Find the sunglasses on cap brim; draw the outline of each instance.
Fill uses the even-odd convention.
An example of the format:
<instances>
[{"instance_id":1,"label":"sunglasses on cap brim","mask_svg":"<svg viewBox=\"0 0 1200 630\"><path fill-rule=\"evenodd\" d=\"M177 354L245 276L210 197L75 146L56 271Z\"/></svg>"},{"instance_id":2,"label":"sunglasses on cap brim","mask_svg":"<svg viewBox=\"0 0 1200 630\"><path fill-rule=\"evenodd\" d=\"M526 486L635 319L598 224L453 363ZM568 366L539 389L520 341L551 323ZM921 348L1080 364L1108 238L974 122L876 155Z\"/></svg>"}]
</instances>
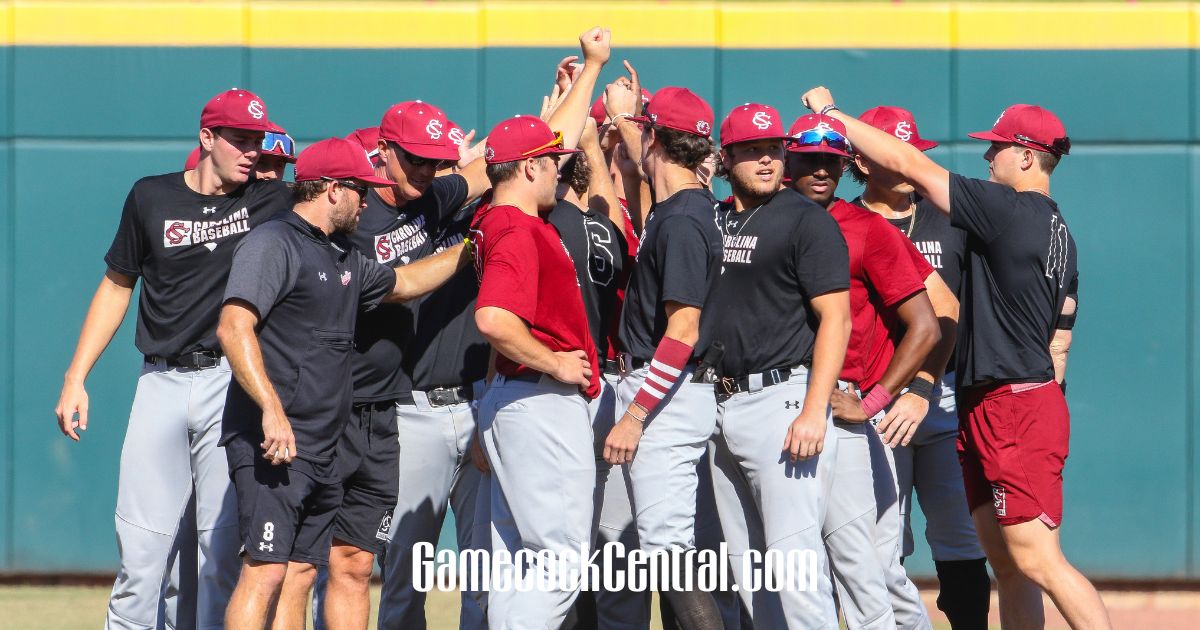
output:
<instances>
[{"instance_id":1,"label":"sunglasses on cap brim","mask_svg":"<svg viewBox=\"0 0 1200 630\"><path fill-rule=\"evenodd\" d=\"M849 152L851 147L847 138L838 132L829 129L817 128L802 132L787 139L795 144L809 146L818 146L823 143L832 148L840 151Z\"/></svg>"},{"instance_id":2,"label":"sunglasses on cap brim","mask_svg":"<svg viewBox=\"0 0 1200 630\"><path fill-rule=\"evenodd\" d=\"M523 158L529 157L548 149L562 149L564 143L562 131L554 131L554 138L545 144L521 153L520 156Z\"/></svg>"},{"instance_id":3,"label":"sunglasses on cap brim","mask_svg":"<svg viewBox=\"0 0 1200 630\"><path fill-rule=\"evenodd\" d=\"M1033 145L1041 148L1048 152L1057 156L1068 155L1071 145L1069 137L1056 138L1052 144L1046 144L1035 140L1022 134L1014 134L1014 139L1020 142Z\"/></svg>"},{"instance_id":4,"label":"sunglasses on cap brim","mask_svg":"<svg viewBox=\"0 0 1200 630\"><path fill-rule=\"evenodd\" d=\"M262 148L263 152L281 155L290 158L295 158L295 144L293 139L286 133L281 133L267 132L264 137Z\"/></svg>"}]
</instances>

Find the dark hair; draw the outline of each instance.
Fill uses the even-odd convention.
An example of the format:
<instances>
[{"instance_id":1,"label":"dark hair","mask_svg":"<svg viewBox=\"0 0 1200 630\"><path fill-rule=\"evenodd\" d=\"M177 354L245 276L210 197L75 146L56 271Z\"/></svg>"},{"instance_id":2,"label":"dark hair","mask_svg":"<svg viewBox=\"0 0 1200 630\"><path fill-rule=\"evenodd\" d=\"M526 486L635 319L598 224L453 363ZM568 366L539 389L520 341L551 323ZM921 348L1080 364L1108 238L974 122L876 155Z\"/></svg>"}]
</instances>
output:
<instances>
[{"instance_id":1,"label":"dark hair","mask_svg":"<svg viewBox=\"0 0 1200 630\"><path fill-rule=\"evenodd\" d=\"M575 153L559 168L560 181L566 184L578 195L583 195L589 187L591 175L591 165L585 153Z\"/></svg>"},{"instance_id":2,"label":"dark hair","mask_svg":"<svg viewBox=\"0 0 1200 630\"><path fill-rule=\"evenodd\" d=\"M486 174L492 186L494 187L515 177L523 160L514 160L505 162L486 165Z\"/></svg>"},{"instance_id":3,"label":"dark hair","mask_svg":"<svg viewBox=\"0 0 1200 630\"><path fill-rule=\"evenodd\" d=\"M325 180L309 180L307 181L291 183L292 203L300 203L312 201L324 193L330 182Z\"/></svg>"},{"instance_id":4,"label":"dark hair","mask_svg":"<svg viewBox=\"0 0 1200 630\"><path fill-rule=\"evenodd\" d=\"M690 133L662 127L655 125L654 130L665 157L672 162L691 170L695 169L702 164L707 157L714 152L715 146L711 139Z\"/></svg>"},{"instance_id":5,"label":"dark hair","mask_svg":"<svg viewBox=\"0 0 1200 630\"><path fill-rule=\"evenodd\" d=\"M1049 152L1039 151L1035 151L1035 155L1037 156L1037 161L1042 171L1047 175L1051 175L1059 163L1061 157Z\"/></svg>"},{"instance_id":6,"label":"dark hair","mask_svg":"<svg viewBox=\"0 0 1200 630\"><path fill-rule=\"evenodd\" d=\"M868 174L862 171L858 166L855 160L852 157L849 161L849 173L854 181L861 185L866 186L868 182Z\"/></svg>"}]
</instances>

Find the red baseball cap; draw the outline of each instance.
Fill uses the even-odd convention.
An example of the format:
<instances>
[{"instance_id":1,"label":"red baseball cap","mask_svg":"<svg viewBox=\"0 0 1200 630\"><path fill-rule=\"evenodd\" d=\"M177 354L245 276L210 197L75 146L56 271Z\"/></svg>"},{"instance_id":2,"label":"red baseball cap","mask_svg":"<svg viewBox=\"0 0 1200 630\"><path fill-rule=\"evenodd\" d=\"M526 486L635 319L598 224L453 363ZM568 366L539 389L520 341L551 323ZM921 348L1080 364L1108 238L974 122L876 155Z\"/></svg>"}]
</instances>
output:
<instances>
[{"instance_id":1,"label":"red baseball cap","mask_svg":"<svg viewBox=\"0 0 1200 630\"><path fill-rule=\"evenodd\" d=\"M197 167L200 157L200 148L198 145L190 152L185 161L184 170L191 170Z\"/></svg>"},{"instance_id":2,"label":"red baseball cap","mask_svg":"<svg viewBox=\"0 0 1200 630\"><path fill-rule=\"evenodd\" d=\"M850 158L849 150L850 146L845 125L835 118L818 114L808 114L800 117L794 121L788 131L791 141L787 147L789 151L800 153L828 153Z\"/></svg>"},{"instance_id":3,"label":"red baseball cap","mask_svg":"<svg viewBox=\"0 0 1200 630\"><path fill-rule=\"evenodd\" d=\"M657 92L644 107L644 116L630 118L635 122L668 128L703 137L710 137L714 117L712 108L703 99L686 88L676 87L664 87Z\"/></svg>"},{"instance_id":4,"label":"red baseball cap","mask_svg":"<svg viewBox=\"0 0 1200 630\"><path fill-rule=\"evenodd\" d=\"M448 121L449 128L448 135L449 139L455 147L461 147L465 139L466 134L462 127L453 121Z\"/></svg>"},{"instance_id":5,"label":"red baseball cap","mask_svg":"<svg viewBox=\"0 0 1200 630\"><path fill-rule=\"evenodd\" d=\"M379 135L381 139L397 143L404 150L419 157L440 160L455 160L459 158L458 148L449 137L450 126L447 117L440 109L418 100L394 104L385 112L379 127Z\"/></svg>"},{"instance_id":6,"label":"red baseball cap","mask_svg":"<svg viewBox=\"0 0 1200 630\"><path fill-rule=\"evenodd\" d=\"M379 127L368 127L357 129L353 132L345 137L345 139L359 144L366 153L368 157L374 157L378 152Z\"/></svg>"},{"instance_id":7,"label":"red baseball cap","mask_svg":"<svg viewBox=\"0 0 1200 630\"><path fill-rule=\"evenodd\" d=\"M864 112L858 119L893 136L912 145L921 151L925 151L938 146L937 142L920 138L913 114L905 109L893 106L878 106Z\"/></svg>"},{"instance_id":8,"label":"red baseball cap","mask_svg":"<svg viewBox=\"0 0 1200 630\"><path fill-rule=\"evenodd\" d=\"M1011 143L1015 143L1025 147L1059 156L1069 154L1070 142L1063 125L1059 118L1050 111L1035 105L1017 104L1009 107L1003 111L991 130L967 134L972 138L988 141Z\"/></svg>"},{"instance_id":9,"label":"red baseball cap","mask_svg":"<svg viewBox=\"0 0 1200 630\"><path fill-rule=\"evenodd\" d=\"M560 155L578 153L577 149L563 149L561 132L555 132L542 120L534 116L519 115L503 121L494 127L488 136L485 151L485 160L487 164L496 164L546 155Z\"/></svg>"},{"instance_id":10,"label":"red baseball cap","mask_svg":"<svg viewBox=\"0 0 1200 630\"><path fill-rule=\"evenodd\" d=\"M722 148L736 143L764 139L790 139L789 135L784 131L779 113L774 107L768 105L753 103L748 103L736 107L724 118L720 130L720 138Z\"/></svg>"},{"instance_id":11,"label":"red baseball cap","mask_svg":"<svg viewBox=\"0 0 1200 630\"><path fill-rule=\"evenodd\" d=\"M249 91L238 89L231 89L214 96L203 108L200 120L200 127L209 129L225 127L255 131L272 132L281 132L268 118L266 107L261 98Z\"/></svg>"},{"instance_id":12,"label":"red baseball cap","mask_svg":"<svg viewBox=\"0 0 1200 630\"><path fill-rule=\"evenodd\" d=\"M597 125L602 125L608 120L603 92L600 97L593 103L590 112L590 116L596 121ZM644 88L641 90L642 96L642 105L645 106L653 96L651 92Z\"/></svg>"},{"instance_id":13,"label":"red baseball cap","mask_svg":"<svg viewBox=\"0 0 1200 630\"><path fill-rule=\"evenodd\" d=\"M341 138L329 138L311 145L301 152L295 165L295 181L299 182L323 179L352 179L370 186L391 186L395 183L388 179L375 176L374 169L360 146L354 142Z\"/></svg>"}]
</instances>

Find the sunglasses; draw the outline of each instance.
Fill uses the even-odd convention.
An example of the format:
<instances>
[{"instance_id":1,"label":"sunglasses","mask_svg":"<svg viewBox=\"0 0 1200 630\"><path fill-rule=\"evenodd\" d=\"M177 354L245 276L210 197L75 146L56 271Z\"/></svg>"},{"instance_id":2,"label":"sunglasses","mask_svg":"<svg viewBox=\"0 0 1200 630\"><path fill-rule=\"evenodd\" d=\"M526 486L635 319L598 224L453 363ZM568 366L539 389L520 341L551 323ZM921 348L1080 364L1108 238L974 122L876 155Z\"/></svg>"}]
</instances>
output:
<instances>
[{"instance_id":1,"label":"sunglasses","mask_svg":"<svg viewBox=\"0 0 1200 630\"><path fill-rule=\"evenodd\" d=\"M847 138L841 134L831 129L820 127L804 131L797 135L792 137L792 141L802 145L818 146L823 142L831 148L838 150L849 152L850 148L850 144Z\"/></svg>"},{"instance_id":2,"label":"sunglasses","mask_svg":"<svg viewBox=\"0 0 1200 630\"><path fill-rule=\"evenodd\" d=\"M393 143L393 147L397 149L403 156L406 161L411 165L418 168L432 165L435 170L441 170L447 167L452 161L429 158L418 156L409 152L398 145Z\"/></svg>"},{"instance_id":3,"label":"sunglasses","mask_svg":"<svg viewBox=\"0 0 1200 630\"><path fill-rule=\"evenodd\" d=\"M547 149L561 149L563 146L563 135L561 131L555 131L553 139L545 144L526 151L520 154L522 158L526 157Z\"/></svg>"},{"instance_id":4,"label":"sunglasses","mask_svg":"<svg viewBox=\"0 0 1200 630\"><path fill-rule=\"evenodd\" d=\"M1068 137L1056 138L1052 144L1046 144L1035 140L1022 134L1014 134L1014 139L1021 142L1031 144L1040 147L1053 154L1059 156L1069 154L1071 144Z\"/></svg>"},{"instance_id":5,"label":"sunglasses","mask_svg":"<svg viewBox=\"0 0 1200 630\"><path fill-rule=\"evenodd\" d=\"M286 133L279 133L267 132L262 143L262 151L267 152L280 153L290 157L295 157L295 144L293 139Z\"/></svg>"},{"instance_id":6,"label":"sunglasses","mask_svg":"<svg viewBox=\"0 0 1200 630\"><path fill-rule=\"evenodd\" d=\"M346 180L327 177L320 178L326 181L335 182L344 187L358 193L361 200L365 200L368 192L368 187L351 180Z\"/></svg>"}]
</instances>

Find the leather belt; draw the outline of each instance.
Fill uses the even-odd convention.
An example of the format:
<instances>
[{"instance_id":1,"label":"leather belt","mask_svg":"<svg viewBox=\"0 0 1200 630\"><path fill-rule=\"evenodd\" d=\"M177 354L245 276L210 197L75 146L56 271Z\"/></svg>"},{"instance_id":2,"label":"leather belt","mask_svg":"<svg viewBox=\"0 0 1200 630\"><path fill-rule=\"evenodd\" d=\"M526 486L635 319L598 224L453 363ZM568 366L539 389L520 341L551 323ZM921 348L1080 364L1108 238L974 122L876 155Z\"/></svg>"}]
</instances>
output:
<instances>
[{"instance_id":1,"label":"leather belt","mask_svg":"<svg viewBox=\"0 0 1200 630\"><path fill-rule=\"evenodd\" d=\"M200 370L218 367L223 356L223 352L212 350L203 350L182 354L177 357L165 357L157 355L144 355L145 362L156 363L163 361L170 368L184 368Z\"/></svg>"},{"instance_id":2,"label":"leather belt","mask_svg":"<svg viewBox=\"0 0 1200 630\"><path fill-rule=\"evenodd\" d=\"M758 373L754 373L738 377L713 377L710 381L714 383L714 388L718 397L728 397L737 393L757 391L768 387L786 382L790 379L792 371L801 365L792 367L773 369Z\"/></svg>"},{"instance_id":3,"label":"leather belt","mask_svg":"<svg viewBox=\"0 0 1200 630\"><path fill-rule=\"evenodd\" d=\"M433 388L423 392L430 406L440 407L472 402L474 392L471 384L457 386ZM416 405L415 399L411 392L406 392L398 397L396 402L403 405Z\"/></svg>"}]
</instances>

